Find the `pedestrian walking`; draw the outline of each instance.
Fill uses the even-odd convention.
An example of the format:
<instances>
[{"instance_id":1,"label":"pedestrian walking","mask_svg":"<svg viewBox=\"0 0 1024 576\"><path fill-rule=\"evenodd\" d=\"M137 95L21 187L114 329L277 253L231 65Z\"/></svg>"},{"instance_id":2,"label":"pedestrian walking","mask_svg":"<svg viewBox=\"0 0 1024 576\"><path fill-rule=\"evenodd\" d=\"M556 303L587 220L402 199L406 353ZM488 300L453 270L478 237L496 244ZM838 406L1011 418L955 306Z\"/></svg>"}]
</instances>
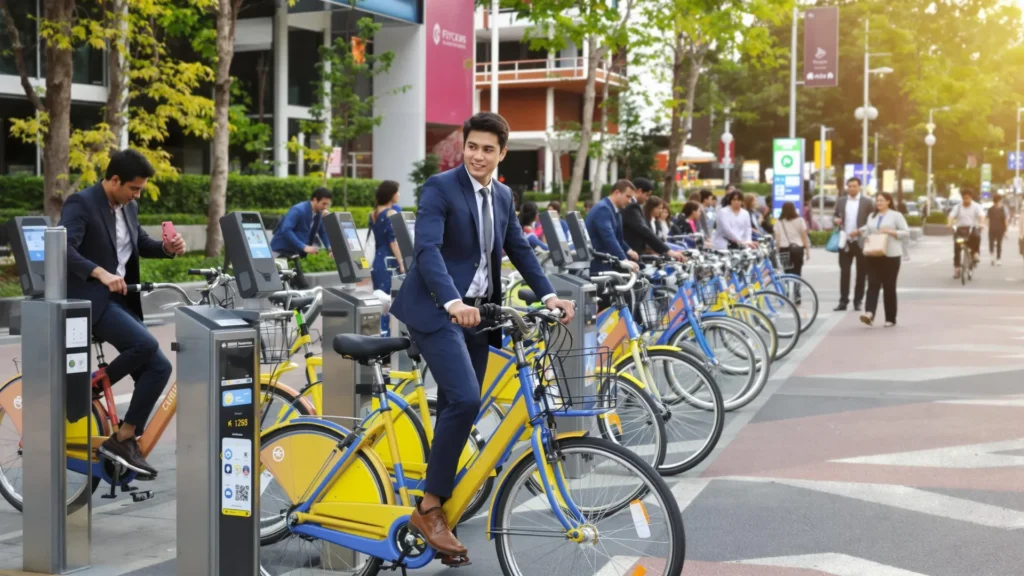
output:
<instances>
[{"instance_id":1,"label":"pedestrian walking","mask_svg":"<svg viewBox=\"0 0 1024 576\"><path fill-rule=\"evenodd\" d=\"M404 263L389 216L398 212L399 185L396 181L385 180L380 183L376 192L374 210L368 217L369 228L374 238L375 250L371 273L371 279L374 290L390 296L392 288L392 271L387 264L387 259L394 257L400 274L405 274ZM382 314L381 319L381 335L390 336L390 314Z\"/></svg>"},{"instance_id":2,"label":"pedestrian walking","mask_svg":"<svg viewBox=\"0 0 1024 576\"><path fill-rule=\"evenodd\" d=\"M785 272L801 276L803 263L810 259L810 242L806 222L799 215L793 202L787 202L783 204L780 217L775 229L777 246L780 253L788 254L789 265ZM797 291L794 300L795 304L801 304L801 299L799 292L800 285L796 284Z\"/></svg>"},{"instance_id":3,"label":"pedestrian walking","mask_svg":"<svg viewBox=\"0 0 1024 576\"><path fill-rule=\"evenodd\" d=\"M839 251L840 281L840 301L834 311L845 311L849 303L851 268L856 261L856 273L854 291L854 310L859 312L863 298L866 281L866 271L861 242L852 240L850 235L867 223L867 219L873 208L872 202L861 193L861 182L859 178L853 177L847 181L847 195L838 198L833 218L834 224L847 234L847 242Z\"/></svg>"},{"instance_id":4,"label":"pedestrian walking","mask_svg":"<svg viewBox=\"0 0 1024 576\"><path fill-rule=\"evenodd\" d=\"M1007 234L1010 220L1008 211L1006 207L1002 202L1002 196L997 194L993 198L993 204L989 209L987 214L988 226L989 251L991 259L992 266L1001 266L1001 257L1003 240Z\"/></svg>"},{"instance_id":5,"label":"pedestrian walking","mask_svg":"<svg viewBox=\"0 0 1024 576\"><path fill-rule=\"evenodd\" d=\"M885 327L895 326L897 314L897 298L896 285L902 258L902 240L909 237L910 232L905 217L897 210L893 209L894 203L892 195L886 192L879 192L876 196L876 210L868 219L867 224L851 234L855 237L864 238L864 260L867 265L868 287L864 313L861 317L861 321L870 327L874 321L880 291L884 292Z\"/></svg>"}]
</instances>

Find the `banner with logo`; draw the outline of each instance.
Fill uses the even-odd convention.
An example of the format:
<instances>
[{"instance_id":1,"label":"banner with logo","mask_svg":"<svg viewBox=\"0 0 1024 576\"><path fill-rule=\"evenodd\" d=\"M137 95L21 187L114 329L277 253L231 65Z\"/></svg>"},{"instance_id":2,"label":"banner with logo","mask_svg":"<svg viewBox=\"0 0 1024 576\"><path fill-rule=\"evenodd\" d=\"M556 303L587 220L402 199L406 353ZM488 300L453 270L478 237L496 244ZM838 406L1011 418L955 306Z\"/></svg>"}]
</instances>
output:
<instances>
[{"instance_id":1,"label":"banner with logo","mask_svg":"<svg viewBox=\"0 0 1024 576\"><path fill-rule=\"evenodd\" d=\"M805 9L804 52L804 86L809 88L820 87L834 87L838 85L838 61L839 11L838 7L822 7Z\"/></svg>"},{"instance_id":2,"label":"banner with logo","mask_svg":"<svg viewBox=\"0 0 1024 576\"><path fill-rule=\"evenodd\" d=\"M795 203L798 213L802 213L804 170L805 164L804 140L799 138L775 138L773 142L773 168L772 172L773 192L773 211L776 218L780 216L783 205L787 202Z\"/></svg>"},{"instance_id":3,"label":"banner with logo","mask_svg":"<svg viewBox=\"0 0 1024 576\"><path fill-rule=\"evenodd\" d=\"M426 122L436 124L459 125L472 114L474 89L474 14L475 6L473 0L431 0L426 6L427 46L426 55Z\"/></svg>"}]
</instances>

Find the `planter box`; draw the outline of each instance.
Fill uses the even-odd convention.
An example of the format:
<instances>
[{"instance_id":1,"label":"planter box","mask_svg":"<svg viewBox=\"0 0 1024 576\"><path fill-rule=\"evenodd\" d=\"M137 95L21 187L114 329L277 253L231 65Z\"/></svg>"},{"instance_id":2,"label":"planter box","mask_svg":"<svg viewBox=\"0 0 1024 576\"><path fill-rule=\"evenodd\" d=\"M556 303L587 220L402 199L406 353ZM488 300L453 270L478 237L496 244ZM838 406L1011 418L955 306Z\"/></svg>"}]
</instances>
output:
<instances>
[{"instance_id":1,"label":"planter box","mask_svg":"<svg viewBox=\"0 0 1024 576\"><path fill-rule=\"evenodd\" d=\"M910 230L910 239L913 241L918 241L924 234L924 230L919 227L911 227Z\"/></svg>"},{"instance_id":2,"label":"planter box","mask_svg":"<svg viewBox=\"0 0 1024 576\"><path fill-rule=\"evenodd\" d=\"M923 228L924 236L952 236L953 232L949 226L942 224L928 224L926 223Z\"/></svg>"}]
</instances>

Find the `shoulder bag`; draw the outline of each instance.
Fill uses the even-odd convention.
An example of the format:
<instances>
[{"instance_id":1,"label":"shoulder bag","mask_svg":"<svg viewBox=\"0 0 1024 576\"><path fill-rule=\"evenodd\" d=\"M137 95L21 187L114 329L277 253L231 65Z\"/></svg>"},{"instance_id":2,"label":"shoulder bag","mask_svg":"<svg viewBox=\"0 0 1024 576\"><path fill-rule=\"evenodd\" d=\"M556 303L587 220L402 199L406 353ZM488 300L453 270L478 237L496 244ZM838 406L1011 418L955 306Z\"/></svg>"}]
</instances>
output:
<instances>
[{"instance_id":1,"label":"shoulder bag","mask_svg":"<svg viewBox=\"0 0 1024 576\"><path fill-rule=\"evenodd\" d=\"M803 256L804 247L800 243L800 245L793 244L788 235L787 224L790 222L785 220L780 220L778 223L787 242L787 247L782 249L788 253L788 260L784 267L784 271L788 272L795 268L794 261L798 258L802 258Z\"/></svg>"},{"instance_id":2,"label":"shoulder bag","mask_svg":"<svg viewBox=\"0 0 1024 576\"><path fill-rule=\"evenodd\" d=\"M877 219L876 224L876 233L869 235L865 242L863 252L865 256L887 256L887 251L888 243L891 237L887 234L879 233L884 217L880 215Z\"/></svg>"}]
</instances>

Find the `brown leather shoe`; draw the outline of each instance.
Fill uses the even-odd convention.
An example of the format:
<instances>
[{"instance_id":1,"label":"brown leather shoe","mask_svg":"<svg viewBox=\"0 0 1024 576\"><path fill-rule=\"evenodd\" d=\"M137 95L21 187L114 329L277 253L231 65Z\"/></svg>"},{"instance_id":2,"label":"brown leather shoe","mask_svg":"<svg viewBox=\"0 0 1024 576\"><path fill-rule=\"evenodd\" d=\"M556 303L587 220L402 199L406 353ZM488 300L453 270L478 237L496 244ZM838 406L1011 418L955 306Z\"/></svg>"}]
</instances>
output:
<instances>
[{"instance_id":1,"label":"brown leather shoe","mask_svg":"<svg viewBox=\"0 0 1024 576\"><path fill-rule=\"evenodd\" d=\"M441 507L433 507L422 514L418 504L409 520L409 524L426 540L428 544L443 554L453 556L464 556L467 552L465 546L457 539L448 526L447 522Z\"/></svg>"}]
</instances>

